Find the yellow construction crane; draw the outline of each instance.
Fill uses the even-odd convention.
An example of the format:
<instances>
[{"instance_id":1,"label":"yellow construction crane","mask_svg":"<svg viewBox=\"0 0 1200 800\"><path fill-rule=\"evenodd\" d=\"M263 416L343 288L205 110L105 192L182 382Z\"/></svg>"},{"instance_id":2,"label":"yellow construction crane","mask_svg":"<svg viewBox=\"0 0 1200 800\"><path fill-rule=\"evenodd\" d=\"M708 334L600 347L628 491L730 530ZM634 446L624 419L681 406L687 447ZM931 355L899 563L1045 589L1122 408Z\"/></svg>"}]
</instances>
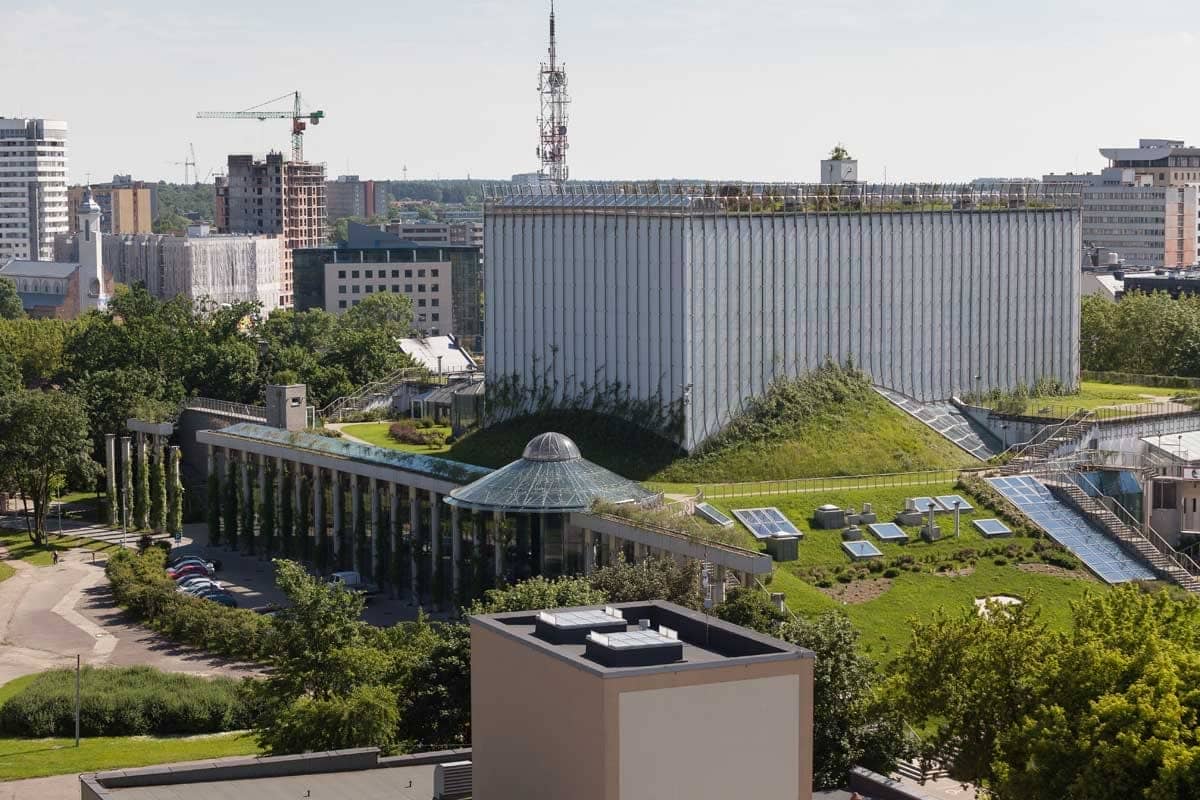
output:
<instances>
[{"instance_id":1,"label":"yellow construction crane","mask_svg":"<svg viewBox=\"0 0 1200 800\"><path fill-rule=\"evenodd\" d=\"M197 119L255 119L261 121L269 119L292 119L292 161L303 161L303 133L308 124L317 125L326 115L320 110L304 114L301 108L301 96L299 90L265 102L244 111L228 112L197 112ZM293 109L289 111L281 110L269 110L261 108L291 97L294 101Z\"/></svg>"}]
</instances>

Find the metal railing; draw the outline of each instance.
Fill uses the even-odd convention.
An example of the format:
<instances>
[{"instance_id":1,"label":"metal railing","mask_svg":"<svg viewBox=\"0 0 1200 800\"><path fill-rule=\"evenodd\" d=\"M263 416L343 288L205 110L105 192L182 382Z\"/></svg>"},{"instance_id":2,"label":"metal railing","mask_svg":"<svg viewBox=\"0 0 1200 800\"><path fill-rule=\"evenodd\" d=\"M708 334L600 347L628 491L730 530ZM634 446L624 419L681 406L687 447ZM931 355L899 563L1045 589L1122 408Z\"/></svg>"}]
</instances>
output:
<instances>
[{"instance_id":1,"label":"metal railing","mask_svg":"<svg viewBox=\"0 0 1200 800\"><path fill-rule=\"evenodd\" d=\"M194 397L184 401L182 407L187 410L206 411L222 415L237 416L266 421L267 412L265 407L201 397Z\"/></svg>"},{"instance_id":2,"label":"metal railing","mask_svg":"<svg viewBox=\"0 0 1200 800\"><path fill-rule=\"evenodd\" d=\"M1091 413L1084 409L1075 409L1074 412L1056 425L1049 424L1037 431L1029 440L1012 445L997 456L997 459L1006 464L1010 463L1015 459L1025 456L1032 449L1050 440L1071 427L1089 421Z\"/></svg>"},{"instance_id":3,"label":"metal railing","mask_svg":"<svg viewBox=\"0 0 1200 800\"><path fill-rule=\"evenodd\" d=\"M372 400L385 395L392 395L401 384L412 381L431 384L448 385L451 379L477 374L473 372L446 372L439 374L431 373L423 367L407 367L396 371L378 380L362 386L353 393L336 399L320 410L319 414L322 419L336 421L336 417L344 413L363 410L364 406Z\"/></svg>"},{"instance_id":4,"label":"metal railing","mask_svg":"<svg viewBox=\"0 0 1200 800\"><path fill-rule=\"evenodd\" d=\"M1200 401L1186 401L1164 400L1138 403L1096 407L1091 410L1065 403L1038 404L1031 402L1022 413L996 409L997 403L974 404L989 411L996 416L1043 419L1049 422L1068 419L1080 411L1089 411L1095 420L1104 422L1158 416L1194 413Z\"/></svg>"},{"instance_id":5,"label":"metal railing","mask_svg":"<svg viewBox=\"0 0 1200 800\"><path fill-rule=\"evenodd\" d=\"M1081 380L1122 385L1130 385L1157 388L1182 389L1182 390L1195 389L1200 390L1200 378L1193 377L1153 375L1115 371L1100 371L1082 370L1081 375Z\"/></svg>"},{"instance_id":6,"label":"metal railing","mask_svg":"<svg viewBox=\"0 0 1200 800\"><path fill-rule=\"evenodd\" d=\"M933 470L836 477L822 477L698 485L699 495L702 499L758 496L763 495L813 493L839 490L845 491L906 486L936 485L956 482L963 473L979 472L981 468L964 470Z\"/></svg>"}]
</instances>

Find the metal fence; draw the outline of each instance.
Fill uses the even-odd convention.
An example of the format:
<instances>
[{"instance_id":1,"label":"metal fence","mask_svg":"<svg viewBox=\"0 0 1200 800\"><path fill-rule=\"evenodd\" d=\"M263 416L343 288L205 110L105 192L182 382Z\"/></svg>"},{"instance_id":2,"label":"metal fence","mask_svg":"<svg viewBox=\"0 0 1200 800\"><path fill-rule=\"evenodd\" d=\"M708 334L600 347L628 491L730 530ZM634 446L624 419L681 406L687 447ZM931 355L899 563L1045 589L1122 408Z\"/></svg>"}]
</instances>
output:
<instances>
[{"instance_id":1,"label":"metal fence","mask_svg":"<svg viewBox=\"0 0 1200 800\"><path fill-rule=\"evenodd\" d=\"M1142 418L1153 416L1194 413L1200 405L1200 400L1189 402L1166 401L1162 402L1149 402L1099 407L1089 410L1089 416L1095 421L1107 421ZM1044 419L1048 422L1067 420L1085 409L1068 403L1035 404L1030 402L1022 412L1018 413L1011 409L996 410L996 404L986 403L980 407L986 408L994 414L1001 416Z\"/></svg>"},{"instance_id":2,"label":"metal fence","mask_svg":"<svg viewBox=\"0 0 1200 800\"><path fill-rule=\"evenodd\" d=\"M266 420L267 416L266 408L262 406L255 406L239 403L200 397L187 399L183 404L184 409L212 412L216 414L245 417L255 419Z\"/></svg>"},{"instance_id":3,"label":"metal fence","mask_svg":"<svg viewBox=\"0 0 1200 800\"><path fill-rule=\"evenodd\" d=\"M700 495L706 499L777 495L913 486L941 485L955 482L965 473L969 474L980 470L929 470L921 471L850 476L791 479L781 480L715 484L702 484L698 486Z\"/></svg>"},{"instance_id":4,"label":"metal fence","mask_svg":"<svg viewBox=\"0 0 1200 800\"><path fill-rule=\"evenodd\" d=\"M1081 375L1081 380L1103 383L1141 386L1159 388L1193 389L1200 390L1200 378L1179 376L1167 376L1120 372L1082 370Z\"/></svg>"}]
</instances>

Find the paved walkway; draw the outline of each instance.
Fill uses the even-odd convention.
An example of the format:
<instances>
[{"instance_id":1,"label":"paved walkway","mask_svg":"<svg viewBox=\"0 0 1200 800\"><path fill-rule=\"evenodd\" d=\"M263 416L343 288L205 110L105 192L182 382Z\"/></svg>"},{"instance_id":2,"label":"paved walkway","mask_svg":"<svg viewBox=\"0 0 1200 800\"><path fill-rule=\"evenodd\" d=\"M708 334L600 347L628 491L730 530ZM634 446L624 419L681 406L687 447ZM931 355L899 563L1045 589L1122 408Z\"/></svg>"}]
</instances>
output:
<instances>
[{"instance_id":1,"label":"paved walkway","mask_svg":"<svg viewBox=\"0 0 1200 800\"><path fill-rule=\"evenodd\" d=\"M0 800L78 800L80 796L80 784L78 775L72 774L7 782L0 782Z\"/></svg>"}]
</instances>

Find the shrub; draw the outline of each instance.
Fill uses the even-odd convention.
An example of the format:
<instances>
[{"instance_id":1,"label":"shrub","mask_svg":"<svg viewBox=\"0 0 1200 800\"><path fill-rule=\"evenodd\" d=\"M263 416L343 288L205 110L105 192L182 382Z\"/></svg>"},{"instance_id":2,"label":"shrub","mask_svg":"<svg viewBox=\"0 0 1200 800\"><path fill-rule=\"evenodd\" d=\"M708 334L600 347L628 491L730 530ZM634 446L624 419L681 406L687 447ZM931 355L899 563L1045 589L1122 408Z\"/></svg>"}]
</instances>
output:
<instances>
[{"instance_id":1,"label":"shrub","mask_svg":"<svg viewBox=\"0 0 1200 800\"><path fill-rule=\"evenodd\" d=\"M820 588L832 588L832 582L827 579L822 579L816 582L816 586Z\"/></svg>"},{"instance_id":2,"label":"shrub","mask_svg":"<svg viewBox=\"0 0 1200 800\"><path fill-rule=\"evenodd\" d=\"M837 581L844 584L848 584L853 581L853 576L844 572L837 575L836 578Z\"/></svg>"},{"instance_id":3,"label":"shrub","mask_svg":"<svg viewBox=\"0 0 1200 800\"><path fill-rule=\"evenodd\" d=\"M128 668L102 668L84 667L81 674L81 733L85 736L121 736L163 734L197 734L245 729L250 721L247 707L239 695L237 682L227 678L208 679L190 675L166 673L149 667L139 666ZM42 673L24 689L0 706L0 732L11 736L32 737L66 737L74 734L75 672L69 668Z\"/></svg>"},{"instance_id":4,"label":"shrub","mask_svg":"<svg viewBox=\"0 0 1200 800\"><path fill-rule=\"evenodd\" d=\"M896 578L899 576L900 572L897 568L887 568L883 573L883 577L888 578Z\"/></svg>"},{"instance_id":5,"label":"shrub","mask_svg":"<svg viewBox=\"0 0 1200 800\"><path fill-rule=\"evenodd\" d=\"M1004 566L1008 564L1008 560L1003 557L996 557L993 562L996 566Z\"/></svg>"},{"instance_id":6,"label":"shrub","mask_svg":"<svg viewBox=\"0 0 1200 800\"><path fill-rule=\"evenodd\" d=\"M425 433L419 430L412 420L405 420L393 423L389 427L389 437L400 443L418 445L425 444Z\"/></svg>"},{"instance_id":7,"label":"shrub","mask_svg":"<svg viewBox=\"0 0 1200 800\"><path fill-rule=\"evenodd\" d=\"M415 426L419 429L429 429L436 426L436 422L431 418L422 417L415 420Z\"/></svg>"},{"instance_id":8,"label":"shrub","mask_svg":"<svg viewBox=\"0 0 1200 800\"><path fill-rule=\"evenodd\" d=\"M880 573L884 571L884 563L881 561L873 561L868 564L868 572L873 573Z\"/></svg>"},{"instance_id":9,"label":"shrub","mask_svg":"<svg viewBox=\"0 0 1200 800\"><path fill-rule=\"evenodd\" d=\"M106 570L116 603L157 631L176 641L196 646L228 657L260 661L266 652L271 624L268 618L245 609L230 608L202 599L178 593L174 584L164 572L165 551L153 546L141 555L121 549L110 556Z\"/></svg>"}]
</instances>

